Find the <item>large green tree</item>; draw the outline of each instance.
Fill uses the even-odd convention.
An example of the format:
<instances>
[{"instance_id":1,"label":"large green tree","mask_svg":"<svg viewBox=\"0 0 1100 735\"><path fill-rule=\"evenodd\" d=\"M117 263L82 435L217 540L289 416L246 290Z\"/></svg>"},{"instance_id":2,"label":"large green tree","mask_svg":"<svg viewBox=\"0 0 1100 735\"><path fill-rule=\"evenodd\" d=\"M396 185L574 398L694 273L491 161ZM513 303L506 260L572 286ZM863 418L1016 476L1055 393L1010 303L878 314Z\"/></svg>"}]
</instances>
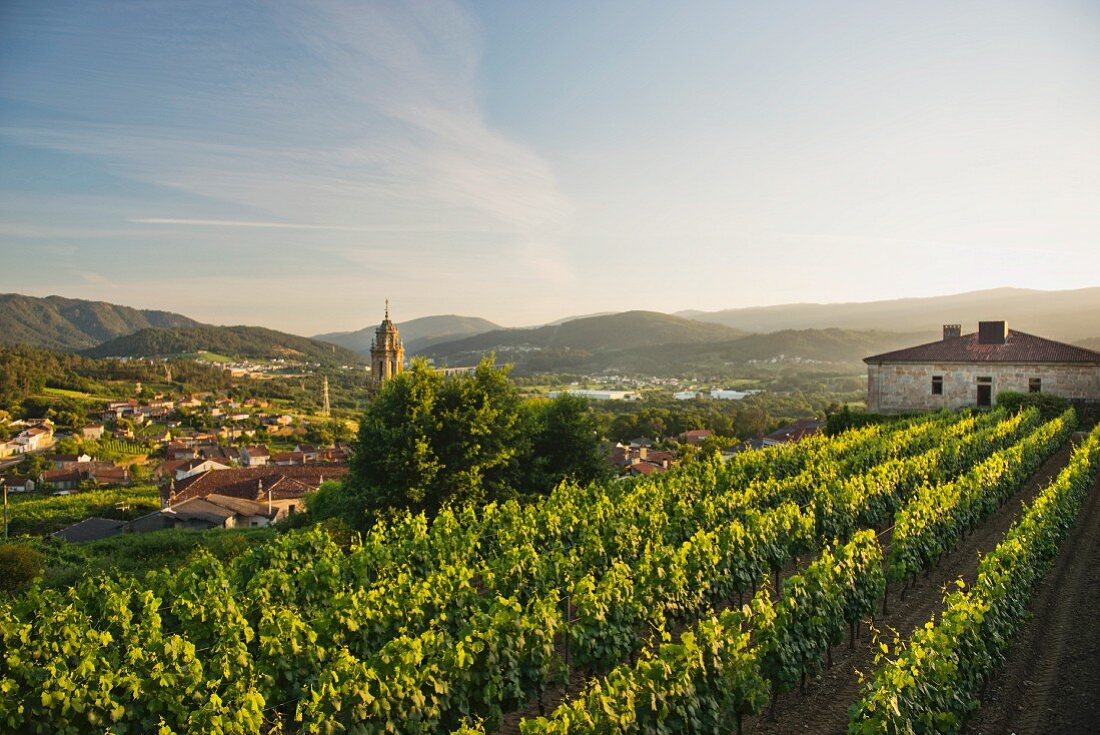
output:
<instances>
[{"instance_id":1,"label":"large green tree","mask_svg":"<svg viewBox=\"0 0 1100 735\"><path fill-rule=\"evenodd\" d=\"M565 393L551 400L531 400L527 406L529 434L531 438L530 461L526 463L528 488L536 492L546 493L563 480L571 479L581 484L610 477L612 473L602 448L594 414L587 399Z\"/></svg>"},{"instance_id":2,"label":"large green tree","mask_svg":"<svg viewBox=\"0 0 1100 735\"><path fill-rule=\"evenodd\" d=\"M567 477L585 483L607 475L593 416L586 400L567 396L552 400L523 401L508 375L509 367L497 367L488 357L470 374L444 377L424 361L414 361L410 370L387 382L363 415L353 457L351 473L341 489L327 488L309 504L316 516L338 515L361 527L386 509L405 509L433 514L444 506L486 502L546 492ZM326 497L338 492L341 498Z\"/></svg>"},{"instance_id":3,"label":"large green tree","mask_svg":"<svg viewBox=\"0 0 1100 735\"><path fill-rule=\"evenodd\" d=\"M472 373L446 378L422 360L413 361L411 369L387 382L363 416L346 491L358 498L365 511L400 508L434 513L446 504L499 499L513 493L517 458L526 439L521 429L518 393L507 377L507 369L495 367L487 358Z\"/></svg>"}]
</instances>

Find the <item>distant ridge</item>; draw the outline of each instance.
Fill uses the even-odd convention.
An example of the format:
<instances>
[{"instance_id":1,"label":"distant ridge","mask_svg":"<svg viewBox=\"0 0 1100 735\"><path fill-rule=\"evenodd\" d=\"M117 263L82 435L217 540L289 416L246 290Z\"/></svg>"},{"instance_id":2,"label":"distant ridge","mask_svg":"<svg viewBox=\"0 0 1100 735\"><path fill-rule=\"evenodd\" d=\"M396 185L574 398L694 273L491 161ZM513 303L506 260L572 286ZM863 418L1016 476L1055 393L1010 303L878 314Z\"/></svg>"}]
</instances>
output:
<instances>
[{"instance_id":1,"label":"distant ridge","mask_svg":"<svg viewBox=\"0 0 1100 735\"><path fill-rule=\"evenodd\" d=\"M874 329L895 332L912 332L934 330L944 323L961 323L965 331L975 326L978 320L1007 320L1010 327L1049 338L1070 341L1095 337L1100 318L1100 286L1073 290L1048 291L1014 288L1002 288L943 296L854 303L818 304L792 304L734 309L713 312L691 311L678 312L680 316L756 332L771 332L787 329L835 328L850 329Z\"/></svg>"},{"instance_id":2,"label":"distant ridge","mask_svg":"<svg viewBox=\"0 0 1100 735\"><path fill-rule=\"evenodd\" d=\"M499 325L481 318L456 315L440 315L418 318L396 324L409 354L416 354L435 344L500 329ZM363 355L368 355L378 324L373 324L356 331L328 333L314 336L313 339L336 344Z\"/></svg>"},{"instance_id":3,"label":"distant ridge","mask_svg":"<svg viewBox=\"0 0 1100 735\"><path fill-rule=\"evenodd\" d=\"M166 329L149 328L111 340L81 352L88 357L100 357L161 358L192 354L205 351L236 358L267 359L283 359L316 363L328 366L350 365L364 363L362 356L339 346L260 327L236 326L202 326Z\"/></svg>"},{"instance_id":4,"label":"distant ridge","mask_svg":"<svg viewBox=\"0 0 1100 735\"><path fill-rule=\"evenodd\" d=\"M455 364L475 361L482 353L495 352L505 359L521 362L533 353L571 353L572 357L647 346L727 341L743 336L744 332L719 325L705 323L658 312L631 311L616 314L572 319L561 323L522 329L500 329L461 339L438 344L425 350L425 354L439 360Z\"/></svg>"},{"instance_id":5,"label":"distant ridge","mask_svg":"<svg viewBox=\"0 0 1100 735\"><path fill-rule=\"evenodd\" d=\"M97 301L64 298L59 296L35 297L10 293L0 295L0 343L10 345L22 344L59 350L73 351L92 347L110 339L152 327L170 328L199 326L199 322L175 313L153 310L143 310Z\"/></svg>"}]
</instances>

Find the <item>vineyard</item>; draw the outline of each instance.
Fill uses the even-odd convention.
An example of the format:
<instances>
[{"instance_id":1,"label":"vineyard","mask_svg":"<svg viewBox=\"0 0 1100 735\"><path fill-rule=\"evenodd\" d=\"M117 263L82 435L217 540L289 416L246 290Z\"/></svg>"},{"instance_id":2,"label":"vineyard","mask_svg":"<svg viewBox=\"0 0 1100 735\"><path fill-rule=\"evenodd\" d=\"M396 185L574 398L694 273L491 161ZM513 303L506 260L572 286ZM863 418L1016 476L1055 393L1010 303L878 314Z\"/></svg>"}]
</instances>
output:
<instances>
[{"instance_id":1,"label":"vineyard","mask_svg":"<svg viewBox=\"0 0 1100 735\"><path fill-rule=\"evenodd\" d=\"M39 535L49 534L92 516L129 520L158 509L160 505L158 489L152 485L138 485L129 487L109 489L97 489L59 496L31 493L23 495L10 495L9 500L9 530L12 535L26 534Z\"/></svg>"},{"instance_id":2,"label":"vineyard","mask_svg":"<svg viewBox=\"0 0 1100 735\"><path fill-rule=\"evenodd\" d=\"M566 483L535 504L504 503L381 524L346 550L318 529L284 534L225 563L200 552L184 565L139 579L92 577L63 592L37 588L0 606L0 730L23 733L336 733L731 733L756 727L868 633L870 619L927 597L925 578L993 520L1046 462L1065 448L1076 422L1072 411L1045 423L1034 410L1011 414L999 410L978 414L932 414L701 463L649 478L583 487ZM977 692L1023 618L1027 601L1077 514L1100 462L1100 433L1093 432L980 564L976 582L955 587L929 625L911 626L881 652L861 689L842 703L851 732L954 731L975 705Z\"/></svg>"}]
</instances>

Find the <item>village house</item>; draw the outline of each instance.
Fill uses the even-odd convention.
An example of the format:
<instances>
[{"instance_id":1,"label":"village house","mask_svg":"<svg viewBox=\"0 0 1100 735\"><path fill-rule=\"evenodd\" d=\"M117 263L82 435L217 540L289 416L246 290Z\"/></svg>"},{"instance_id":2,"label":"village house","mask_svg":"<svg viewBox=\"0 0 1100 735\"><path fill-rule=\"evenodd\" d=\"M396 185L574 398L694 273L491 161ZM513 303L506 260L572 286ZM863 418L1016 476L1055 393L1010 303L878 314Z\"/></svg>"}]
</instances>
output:
<instances>
[{"instance_id":1,"label":"village house","mask_svg":"<svg viewBox=\"0 0 1100 735\"><path fill-rule=\"evenodd\" d=\"M82 427L78 432L81 439L88 440L98 440L103 436L105 429L103 425L98 423L93 423Z\"/></svg>"},{"instance_id":2,"label":"village house","mask_svg":"<svg viewBox=\"0 0 1100 735\"><path fill-rule=\"evenodd\" d=\"M998 393L1005 391L1025 393L1045 393L1076 401L1100 401L1100 353L1010 329L1004 321L982 321L974 333L962 335L960 325L944 325L942 340L865 358L868 369L868 412L895 413L971 407L983 408L992 406Z\"/></svg>"},{"instance_id":3,"label":"village house","mask_svg":"<svg viewBox=\"0 0 1100 735\"><path fill-rule=\"evenodd\" d=\"M229 465L225 464L209 459L199 458L184 460L173 469L172 477L177 481L209 471L224 470L230 469Z\"/></svg>"},{"instance_id":4,"label":"village house","mask_svg":"<svg viewBox=\"0 0 1100 735\"><path fill-rule=\"evenodd\" d=\"M187 442L176 440L168 443L166 447L166 456L169 461L174 461L194 459L199 455L193 445Z\"/></svg>"},{"instance_id":5,"label":"village house","mask_svg":"<svg viewBox=\"0 0 1100 735\"><path fill-rule=\"evenodd\" d=\"M8 493L23 492L30 492L34 490L36 486L35 481L30 478L26 478L10 476L0 476L0 484Z\"/></svg>"},{"instance_id":6,"label":"village house","mask_svg":"<svg viewBox=\"0 0 1100 735\"><path fill-rule=\"evenodd\" d=\"M193 498L182 502L174 506L158 511L166 528L185 528L201 530L215 528L229 529L234 528L266 526L275 521L278 511L269 504L243 498L213 494L200 498Z\"/></svg>"},{"instance_id":7,"label":"village house","mask_svg":"<svg viewBox=\"0 0 1100 735\"><path fill-rule=\"evenodd\" d=\"M12 453L19 453L34 452L49 445L53 435L52 428L45 426L32 426L18 434L12 442L21 447Z\"/></svg>"},{"instance_id":8,"label":"village house","mask_svg":"<svg viewBox=\"0 0 1100 735\"><path fill-rule=\"evenodd\" d=\"M241 462L244 467L260 467L265 466L271 461L271 456L269 451L266 446L260 445L242 447L240 451Z\"/></svg>"},{"instance_id":9,"label":"village house","mask_svg":"<svg viewBox=\"0 0 1100 735\"><path fill-rule=\"evenodd\" d=\"M238 498L271 505L275 513L273 520L280 520L301 510L304 495L318 488L325 480L340 480L350 471L346 465L309 465L302 466L239 468L206 472L177 481L173 480L161 486L161 499L162 509L174 507L188 500L216 495Z\"/></svg>"},{"instance_id":10,"label":"village house","mask_svg":"<svg viewBox=\"0 0 1100 735\"><path fill-rule=\"evenodd\" d=\"M94 459L90 455L83 453L78 455L64 454L53 455L50 459L54 469L59 470L70 469L74 469L77 465L90 462Z\"/></svg>"},{"instance_id":11,"label":"village house","mask_svg":"<svg viewBox=\"0 0 1100 735\"><path fill-rule=\"evenodd\" d=\"M40 483L55 491L70 491L78 489L82 483L92 482L98 485L122 485L130 483L129 468L117 466L110 462L89 461L80 463L74 463L63 469L47 470L39 476Z\"/></svg>"},{"instance_id":12,"label":"village house","mask_svg":"<svg viewBox=\"0 0 1100 735\"><path fill-rule=\"evenodd\" d=\"M687 444L697 446L702 445L705 440L714 434L710 430L700 429L698 430L690 430L682 433L678 436L679 440Z\"/></svg>"},{"instance_id":13,"label":"village house","mask_svg":"<svg viewBox=\"0 0 1100 735\"><path fill-rule=\"evenodd\" d=\"M654 450L647 447L632 447L618 443L611 447L608 461L615 468L630 476L645 475L652 474L653 471L663 471L669 469L675 461L675 456L672 452L661 450Z\"/></svg>"}]
</instances>

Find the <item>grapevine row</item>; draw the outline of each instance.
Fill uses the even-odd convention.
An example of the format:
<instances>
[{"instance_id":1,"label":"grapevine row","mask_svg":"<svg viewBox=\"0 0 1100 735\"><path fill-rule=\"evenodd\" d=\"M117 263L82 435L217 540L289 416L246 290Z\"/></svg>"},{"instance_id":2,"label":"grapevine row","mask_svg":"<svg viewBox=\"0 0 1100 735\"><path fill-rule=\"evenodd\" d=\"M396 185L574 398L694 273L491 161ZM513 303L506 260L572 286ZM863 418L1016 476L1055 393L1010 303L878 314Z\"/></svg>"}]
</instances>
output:
<instances>
[{"instance_id":1,"label":"grapevine row","mask_svg":"<svg viewBox=\"0 0 1100 735\"><path fill-rule=\"evenodd\" d=\"M895 641L894 649L876 657L877 668L866 683L861 698L851 707L849 730L853 735L887 732L957 732L966 716L979 706L976 696L982 681L993 672L1027 613L1027 604L1034 589L1054 561L1058 546L1070 531L1100 467L1100 426L1074 451L1069 462L1052 484L1042 491L996 549L982 558L975 584L968 590L960 579L955 590L945 596L943 612L923 627L916 628L906 642Z\"/></svg>"},{"instance_id":2,"label":"grapevine row","mask_svg":"<svg viewBox=\"0 0 1100 735\"><path fill-rule=\"evenodd\" d=\"M202 555L175 571L152 574L146 581L92 579L65 593L36 590L11 606L0 606L4 649L14 653L0 662L0 686L8 697L0 718L14 732L78 732L110 725L113 732L256 732L258 720L316 733L355 722L361 732L383 732L399 723L418 723L414 729L428 733L456 725L468 713L496 719L533 697L562 672L553 645L565 627L562 589L583 598L582 581L589 579L593 640L601 629L636 636L638 627L620 620L605 628L599 610L626 609L693 620L713 601L754 587L763 575L812 547L825 504L802 508L789 499L759 505L736 503L737 490L716 481L721 466L704 463L684 474L684 483L625 483L607 488L560 487L549 499L528 508L511 504L442 514L430 525L416 516L377 529L346 555L321 532L292 534L247 553L228 566ZM831 468L853 446L895 464L908 448L929 446L964 422L987 427L978 435L1007 441L1033 421L1035 417L912 421L895 431L854 432L799 452L783 450L774 475L802 476L816 462L830 494L852 480ZM975 462L983 446L976 442L963 452L929 449L917 469L896 476L911 479L958 461ZM592 668L607 667L625 652L640 650L635 636L614 651L593 656ZM757 473L753 482L769 482L765 451L740 461ZM584 622L568 626L582 651ZM872 442L889 442L893 449L871 452Z\"/></svg>"}]
</instances>

